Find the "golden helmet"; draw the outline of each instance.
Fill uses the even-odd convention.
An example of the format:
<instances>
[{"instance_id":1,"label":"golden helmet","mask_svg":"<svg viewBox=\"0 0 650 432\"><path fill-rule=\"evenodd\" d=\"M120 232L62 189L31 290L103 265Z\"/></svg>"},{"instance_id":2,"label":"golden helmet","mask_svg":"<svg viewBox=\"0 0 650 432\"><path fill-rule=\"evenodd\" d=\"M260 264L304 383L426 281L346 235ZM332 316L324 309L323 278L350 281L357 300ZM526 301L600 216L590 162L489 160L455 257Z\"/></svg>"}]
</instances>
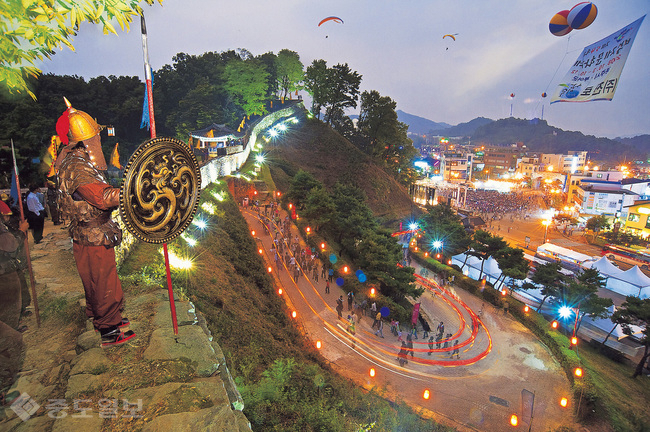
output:
<instances>
[{"instance_id":1,"label":"golden helmet","mask_svg":"<svg viewBox=\"0 0 650 432\"><path fill-rule=\"evenodd\" d=\"M101 127L92 117L83 111L79 111L73 108L68 100L64 97L68 110L69 128L68 135L71 141L76 142L85 140L93 137L101 132Z\"/></svg>"}]
</instances>

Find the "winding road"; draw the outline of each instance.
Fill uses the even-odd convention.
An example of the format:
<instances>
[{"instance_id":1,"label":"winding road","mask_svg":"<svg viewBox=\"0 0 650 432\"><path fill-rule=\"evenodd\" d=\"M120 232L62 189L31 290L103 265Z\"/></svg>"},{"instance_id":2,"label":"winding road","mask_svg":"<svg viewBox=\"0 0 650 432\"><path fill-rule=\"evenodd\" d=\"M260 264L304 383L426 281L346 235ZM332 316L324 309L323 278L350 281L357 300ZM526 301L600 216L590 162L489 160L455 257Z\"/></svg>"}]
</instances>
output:
<instances>
[{"instance_id":1,"label":"winding road","mask_svg":"<svg viewBox=\"0 0 650 432\"><path fill-rule=\"evenodd\" d=\"M383 338L376 335L371 316L359 316L355 334L349 333L347 319L340 320L335 309L337 297L344 296L344 318L348 315L345 286L340 287L331 282L331 293L325 294L325 281L317 282L302 272L297 281L281 259L277 268L270 251L273 240L271 235L266 234L257 212L248 207L243 214L275 279L290 310L296 312L296 320L312 343L320 342L320 352L337 372L367 390L378 392L388 400L405 402L426 417L454 427L461 431L490 431L525 430L546 431L562 425L575 426L572 411L570 385L564 373L547 348L521 324L490 305L461 290L449 285L441 286L433 279L421 276L422 268L415 266L417 282L427 289L419 299L420 311L428 320L434 333L438 322L443 321L447 332L452 334L447 348L441 343L430 350L427 339L415 339L413 353L403 368L396 359L402 343L391 333L389 323L385 321ZM535 394L532 426L521 406L523 389ZM518 428L510 427L510 418L514 413L521 419ZM569 408L560 407L559 402L562 397L569 398ZM459 356L450 358L456 339ZM291 223L291 236L299 235L297 228Z\"/></svg>"}]
</instances>

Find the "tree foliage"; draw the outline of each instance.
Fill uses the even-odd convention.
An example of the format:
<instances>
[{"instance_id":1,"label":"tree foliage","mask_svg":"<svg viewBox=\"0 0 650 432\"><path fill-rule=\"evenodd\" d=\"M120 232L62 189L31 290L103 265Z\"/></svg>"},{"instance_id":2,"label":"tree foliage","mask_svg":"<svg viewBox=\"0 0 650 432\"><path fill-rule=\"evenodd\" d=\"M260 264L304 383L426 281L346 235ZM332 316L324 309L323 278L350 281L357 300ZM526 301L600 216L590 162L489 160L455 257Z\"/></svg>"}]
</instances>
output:
<instances>
[{"instance_id":1,"label":"tree foliage","mask_svg":"<svg viewBox=\"0 0 650 432\"><path fill-rule=\"evenodd\" d=\"M277 74L277 85L280 91L280 97L285 98L292 92L300 89L304 76L304 66L300 60L300 56L295 52L284 48L283 50L279 51L275 60L275 67Z\"/></svg>"},{"instance_id":2,"label":"tree foliage","mask_svg":"<svg viewBox=\"0 0 650 432\"><path fill-rule=\"evenodd\" d=\"M248 116L255 115L262 115L267 112L266 107L268 83L267 81L268 73L264 64L258 59L250 58L242 61L232 61L228 63L225 69L225 82L224 87L229 94Z\"/></svg>"},{"instance_id":3,"label":"tree foliage","mask_svg":"<svg viewBox=\"0 0 650 432\"><path fill-rule=\"evenodd\" d=\"M123 30L128 30L134 17L141 14L140 0L117 0L100 2L88 0L59 0L52 2L29 0L18 1L14 0L1 0L0 8L0 80L11 92L26 93L35 99L36 95L28 86L27 77L37 77L41 72L35 65L36 61L52 57L55 48L60 48L64 45L74 51L71 38L76 35L80 25L85 21L102 25L104 34L117 33L111 22L114 18ZM150 6L155 0L143 0ZM161 5L163 0L157 0Z\"/></svg>"},{"instance_id":4,"label":"tree foliage","mask_svg":"<svg viewBox=\"0 0 650 432\"><path fill-rule=\"evenodd\" d=\"M469 246L471 239L464 227L460 218L448 204L439 204L439 205L428 207L426 213L422 216L418 222L424 232L423 243L422 247L431 250L434 241L440 241L443 245L443 253L453 255L464 252Z\"/></svg>"},{"instance_id":5,"label":"tree foliage","mask_svg":"<svg viewBox=\"0 0 650 432\"><path fill-rule=\"evenodd\" d=\"M617 311L617 316L620 320L624 332L628 335L632 335L631 325L643 328L640 340L641 344L646 348L634 372L633 379L642 374L644 365L650 355L650 298L643 299L633 296L627 296L625 301Z\"/></svg>"},{"instance_id":6,"label":"tree foliage","mask_svg":"<svg viewBox=\"0 0 650 432\"><path fill-rule=\"evenodd\" d=\"M396 109L396 102L389 97L380 95L376 90L361 93L361 100L359 120L357 126L359 137L359 145L364 151L373 156L397 178L403 183L407 184L415 180L416 174L412 166L413 159L418 154L417 150L413 147L412 140L407 136L408 126L398 120Z\"/></svg>"},{"instance_id":7,"label":"tree foliage","mask_svg":"<svg viewBox=\"0 0 650 432\"><path fill-rule=\"evenodd\" d=\"M610 224L608 218L604 215L598 215L592 217L587 220L586 224L586 228L595 232L599 232L604 229L610 229Z\"/></svg>"}]
</instances>

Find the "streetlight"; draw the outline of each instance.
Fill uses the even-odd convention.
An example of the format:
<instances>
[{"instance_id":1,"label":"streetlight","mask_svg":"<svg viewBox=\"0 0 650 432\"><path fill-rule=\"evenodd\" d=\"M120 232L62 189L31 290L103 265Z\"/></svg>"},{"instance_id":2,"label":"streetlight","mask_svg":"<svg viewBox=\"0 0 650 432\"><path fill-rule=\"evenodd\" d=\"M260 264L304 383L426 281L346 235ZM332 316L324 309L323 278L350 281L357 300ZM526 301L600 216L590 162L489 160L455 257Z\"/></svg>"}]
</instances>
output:
<instances>
[{"instance_id":1,"label":"streetlight","mask_svg":"<svg viewBox=\"0 0 650 432\"><path fill-rule=\"evenodd\" d=\"M542 242L545 244L547 240L548 226L550 225L551 221L549 220L543 220L542 223L545 227L544 241Z\"/></svg>"}]
</instances>

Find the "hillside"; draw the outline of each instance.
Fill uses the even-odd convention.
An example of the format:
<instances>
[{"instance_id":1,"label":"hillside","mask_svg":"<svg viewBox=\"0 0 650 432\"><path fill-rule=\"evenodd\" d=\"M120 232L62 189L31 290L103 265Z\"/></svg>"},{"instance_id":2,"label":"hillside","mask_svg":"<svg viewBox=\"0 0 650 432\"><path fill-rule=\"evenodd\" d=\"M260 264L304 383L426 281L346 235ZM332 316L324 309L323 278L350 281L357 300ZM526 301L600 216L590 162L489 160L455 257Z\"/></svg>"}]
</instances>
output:
<instances>
[{"instance_id":1,"label":"hillside","mask_svg":"<svg viewBox=\"0 0 650 432\"><path fill-rule=\"evenodd\" d=\"M477 145L508 145L518 142L523 142L530 152L565 153L570 150L588 150L590 158L597 160L617 161L625 158L629 160L643 157L646 152L629 144L605 138L601 138L590 135L585 135L580 132L566 131L549 125L546 121L537 119L531 120L508 118L483 125L476 130L472 136L472 142Z\"/></svg>"},{"instance_id":2,"label":"hillside","mask_svg":"<svg viewBox=\"0 0 650 432\"><path fill-rule=\"evenodd\" d=\"M331 188L338 181L347 184L355 185L363 190L367 196L367 203L377 217L386 222L396 220L411 214L413 206L406 189L393 178L374 163L370 157L363 153L346 139L319 120L313 119L304 119L296 130L289 132L275 141L268 156L274 181L281 190L288 189L289 179L300 169L310 172L327 187Z\"/></svg>"}]
</instances>

